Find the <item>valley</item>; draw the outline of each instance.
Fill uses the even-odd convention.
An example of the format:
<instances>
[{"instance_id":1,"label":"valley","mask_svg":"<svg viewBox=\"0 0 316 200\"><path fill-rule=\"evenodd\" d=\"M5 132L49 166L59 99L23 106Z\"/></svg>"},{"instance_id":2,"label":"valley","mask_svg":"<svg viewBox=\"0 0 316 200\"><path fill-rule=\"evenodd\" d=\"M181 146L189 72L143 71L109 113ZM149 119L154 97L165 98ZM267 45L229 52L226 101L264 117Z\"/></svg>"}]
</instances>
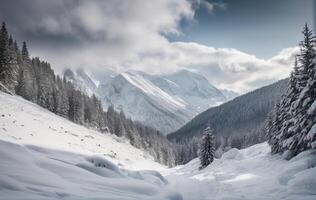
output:
<instances>
[{"instance_id":1,"label":"valley","mask_svg":"<svg viewBox=\"0 0 316 200\"><path fill-rule=\"evenodd\" d=\"M267 0L263 1L245 0L60 0L51 1L30 0L1 1L0 15L0 200L316 200L316 0Z\"/></svg>"},{"instance_id":2,"label":"valley","mask_svg":"<svg viewBox=\"0 0 316 200\"><path fill-rule=\"evenodd\" d=\"M316 183L314 178L316 162L316 152L313 150L302 153L291 161L285 161L280 155L271 155L267 143L258 144L242 150L232 149L223 154L222 158L216 160L209 167L198 171L199 163L197 158L185 165L169 168L158 163L147 153L130 145L124 138L119 138L109 133L103 133L82 127L58 116L38 106L28 102L19 97L9 95L1 92L0 99L6 106L0 107L1 118L0 141L0 154L2 159L0 163L1 177L0 185L1 191L0 199L6 200L18 198L23 195L23 199L48 199L52 200L63 199L132 199L187 200L194 199L201 200L214 199L218 200L231 199L249 199L258 198L264 200L268 200L272 198L301 199L312 200L316 195L313 187ZM266 174L267 169L272 173Z\"/></svg>"}]
</instances>

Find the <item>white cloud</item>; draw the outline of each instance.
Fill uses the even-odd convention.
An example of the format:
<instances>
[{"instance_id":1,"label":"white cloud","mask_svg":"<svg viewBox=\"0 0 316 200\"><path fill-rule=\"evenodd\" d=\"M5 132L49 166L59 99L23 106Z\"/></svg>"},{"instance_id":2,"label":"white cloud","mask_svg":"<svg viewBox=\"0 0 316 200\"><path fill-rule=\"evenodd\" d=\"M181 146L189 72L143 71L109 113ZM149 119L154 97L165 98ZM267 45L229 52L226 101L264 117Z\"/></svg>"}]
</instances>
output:
<instances>
[{"instance_id":1,"label":"white cloud","mask_svg":"<svg viewBox=\"0 0 316 200\"><path fill-rule=\"evenodd\" d=\"M293 64L293 55L297 52L298 48L289 48L282 51L276 56L268 60L259 59L255 56L244 53L235 49L215 48L195 43L179 42L171 42L166 39L165 34L180 34L179 23L183 20L194 20L194 7L191 0L159 0L149 1L135 0L131 1L121 0L115 0L67 1L57 0L48 4L50 9L41 9L37 8L38 12L45 12L41 18L29 16L25 21L31 29L41 33L73 39L77 40L76 45L68 46L59 46L52 48L44 44L34 49L33 54L41 56L60 69L64 67L76 67L95 68L106 67L118 70L136 69L152 73L168 73L183 68L195 69L203 72L215 86L241 92L245 92L288 76ZM204 0L197 3L213 12L215 7L224 5L211 4ZM43 1L33 0L42 3Z\"/></svg>"},{"instance_id":2,"label":"white cloud","mask_svg":"<svg viewBox=\"0 0 316 200\"><path fill-rule=\"evenodd\" d=\"M212 83L219 87L236 91L241 93L246 92L289 76L289 74L292 69L294 62L294 56L298 54L299 48L297 47L289 48L282 50L279 54L272 58L267 60L260 59L255 56L244 53L235 49L216 48L210 47L195 43L179 42L175 42L173 43L166 43L165 46L154 53L147 52L146 56L141 57L131 62L131 67L135 67L134 69L155 73L166 73L183 68L194 69L199 70L205 74Z\"/></svg>"}]
</instances>

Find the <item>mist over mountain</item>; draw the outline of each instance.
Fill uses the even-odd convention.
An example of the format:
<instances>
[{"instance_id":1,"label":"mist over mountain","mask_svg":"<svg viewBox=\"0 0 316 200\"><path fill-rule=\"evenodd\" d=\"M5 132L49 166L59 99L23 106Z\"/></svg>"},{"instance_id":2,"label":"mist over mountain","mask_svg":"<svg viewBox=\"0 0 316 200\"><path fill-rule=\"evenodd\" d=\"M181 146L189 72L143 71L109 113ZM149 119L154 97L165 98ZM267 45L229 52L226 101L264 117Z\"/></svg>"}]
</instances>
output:
<instances>
[{"instance_id":1,"label":"mist over mountain","mask_svg":"<svg viewBox=\"0 0 316 200\"><path fill-rule=\"evenodd\" d=\"M231 96L225 96L222 92L214 86L201 74L187 70L181 70L174 73L162 75L151 75L144 72L136 71L129 71L119 74L109 70L105 70L98 73L92 73L89 75L82 70L76 71L66 70L64 75L75 84L78 89L89 94L94 93L99 96L104 107L107 108L112 104L117 111L122 111L128 117L134 120L138 121L155 128L166 134L177 129L201 112L211 107L225 102Z\"/></svg>"}]
</instances>

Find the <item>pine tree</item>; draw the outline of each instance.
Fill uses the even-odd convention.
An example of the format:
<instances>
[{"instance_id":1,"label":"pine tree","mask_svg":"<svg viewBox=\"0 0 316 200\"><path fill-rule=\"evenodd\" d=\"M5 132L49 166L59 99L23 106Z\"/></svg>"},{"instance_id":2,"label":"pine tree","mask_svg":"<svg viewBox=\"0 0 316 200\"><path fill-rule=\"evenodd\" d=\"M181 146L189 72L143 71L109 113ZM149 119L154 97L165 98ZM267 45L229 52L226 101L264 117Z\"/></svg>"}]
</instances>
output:
<instances>
[{"instance_id":1,"label":"pine tree","mask_svg":"<svg viewBox=\"0 0 316 200\"><path fill-rule=\"evenodd\" d=\"M301 77L299 77L299 83L301 87L305 87L309 78L310 78L310 75L313 75L313 68L315 56L315 35L314 37L312 30L307 26L309 25L305 24L302 33L304 37L303 42L302 40L300 44L301 52L299 56L299 61L302 65L302 68Z\"/></svg>"},{"instance_id":2,"label":"pine tree","mask_svg":"<svg viewBox=\"0 0 316 200\"><path fill-rule=\"evenodd\" d=\"M7 87L11 89L12 89L12 87L8 87L10 84L10 82L13 78L13 73L14 75L13 69L10 65L10 53L9 38L6 26L6 25L3 21L2 26L0 32L0 81Z\"/></svg>"},{"instance_id":3,"label":"pine tree","mask_svg":"<svg viewBox=\"0 0 316 200\"><path fill-rule=\"evenodd\" d=\"M314 122L307 114L307 111L313 102L314 100L311 98L316 86L314 74L315 74L315 65L314 60L316 56L315 47L315 38L306 23L304 27L302 32L304 37L303 41L300 43L301 51L299 58L300 69L299 74L296 78L296 82L300 88L299 94L296 100L292 103L291 108L291 118L289 121L291 125L288 130L288 137L284 140L283 145L288 152L288 156L289 158L296 155L301 152L309 148L307 143L304 140L304 138L307 134Z\"/></svg>"},{"instance_id":4,"label":"pine tree","mask_svg":"<svg viewBox=\"0 0 316 200\"><path fill-rule=\"evenodd\" d=\"M17 94L27 99L26 86L26 79L28 78L26 78L24 69L21 66L19 69L17 81L17 85L15 89L16 93Z\"/></svg>"},{"instance_id":5,"label":"pine tree","mask_svg":"<svg viewBox=\"0 0 316 200\"><path fill-rule=\"evenodd\" d=\"M24 41L22 45L22 58L24 61L28 61L30 58L29 59L29 54L26 42Z\"/></svg>"},{"instance_id":6,"label":"pine tree","mask_svg":"<svg viewBox=\"0 0 316 200\"><path fill-rule=\"evenodd\" d=\"M9 41L9 54L10 58L9 67L10 69L7 74L7 89L8 87L11 91L15 92L15 87L17 86L17 82L19 67L19 59L20 53L17 46L16 42L14 41L12 36L10 34Z\"/></svg>"},{"instance_id":7,"label":"pine tree","mask_svg":"<svg viewBox=\"0 0 316 200\"><path fill-rule=\"evenodd\" d=\"M215 150L215 138L209 126L204 130L203 135L204 133L200 146L200 169L202 169L206 167L213 162L214 158Z\"/></svg>"},{"instance_id":8,"label":"pine tree","mask_svg":"<svg viewBox=\"0 0 316 200\"><path fill-rule=\"evenodd\" d=\"M18 94L25 98L25 99L29 100L33 102L37 102L38 90L38 86L35 79L36 77L32 64L31 60L30 60L26 42L23 42L23 44L21 56L21 64L20 68L18 84L23 84L16 87L20 88ZM21 88L24 88L23 91L21 91Z\"/></svg>"},{"instance_id":9,"label":"pine tree","mask_svg":"<svg viewBox=\"0 0 316 200\"><path fill-rule=\"evenodd\" d=\"M277 103L274 108L269 115L267 120L265 129L266 129L267 134L268 142L271 147L271 152L273 153L277 153L281 152L282 149L280 145L279 146L279 141L281 136L281 132L283 119L281 113L280 103Z\"/></svg>"},{"instance_id":10,"label":"pine tree","mask_svg":"<svg viewBox=\"0 0 316 200\"><path fill-rule=\"evenodd\" d=\"M281 153L285 152L288 159L307 149L311 148L316 137L307 136L312 127L316 122L315 113L311 114L309 110L316 97L316 76L315 78L316 67L315 60L316 56L315 45L315 38L307 25L305 25L302 32L304 37L303 41L300 43L301 51L298 57L298 61L296 60L294 69L290 76L288 88L281 102L274 110L272 122L268 120L267 128L269 143L271 146L272 153Z\"/></svg>"}]
</instances>

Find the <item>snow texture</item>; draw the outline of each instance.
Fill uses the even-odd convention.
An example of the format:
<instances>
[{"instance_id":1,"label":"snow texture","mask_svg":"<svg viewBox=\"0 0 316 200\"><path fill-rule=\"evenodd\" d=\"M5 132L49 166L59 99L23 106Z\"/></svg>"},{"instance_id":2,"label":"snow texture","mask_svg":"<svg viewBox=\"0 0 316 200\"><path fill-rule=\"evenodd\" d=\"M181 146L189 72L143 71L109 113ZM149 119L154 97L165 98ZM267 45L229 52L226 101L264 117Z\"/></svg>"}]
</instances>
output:
<instances>
[{"instance_id":1,"label":"snow texture","mask_svg":"<svg viewBox=\"0 0 316 200\"><path fill-rule=\"evenodd\" d=\"M0 109L0 139L6 141L21 144L32 145L59 150L73 152L86 155L99 155L122 167L134 170L146 169L144 170L165 168L165 167L153 161L154 159L148 154L130 145L128 141L123 138L116 137L114 134L108 133L101 133L76 124L68 120L58 116L37 105L27 101L17 96L13 96L0 92L0 100L1 104Z\"/></svg>"},{"instance_id":2,"label":"snow texture","mask_svg":"<svg viewBox=\"0 0 316 200\"><path fill-rule=\"evenodd\" d=\"M129 199L155 199L182 200L181 196L177 193L171 191L167 188L168 182L159 172L153 170L164 170L165 166L156 163L150 155L132 146L128 142L109 133L103 134L73 123L19 97L10 95L0 92L0 159L0 200L23 199L31 200L42 199L100 199L104 200Z\"/></svg>"},{"instance_id":3,"label":"snow texture","mask_svg":"<svg viewBox=\"0 0 316 200\"><path fill-rule=\"evenodd\" d=\"M150 171L128 171L119 169L116 165L107 160L102 157L89 156L43 148L36 146L23 146L8 142L0 141L0 155L1 159L0 166L0 200L19 199L29 200L44 199L78 199L122 200L137 199L174 200L182 200L181 196L177 193L170 191L166 188L167 183L158 172L154 173Z\"/></svg>"},{"instance_id":4,"label":"snow texture","mask_svg":"<svg viewBox=\"0 0 316 200\"><path fill-rule=\"evenodd\" d=\"M297 200L312 200L316 199L316 154L315 150L306 151L300 154L289 161L285 160L279 155L270 155L270 148L267 143L262 143L242 150L232 149L225 153L221 159L215 159L214 162L202 170L198 170L199 166L199 160L195 159L186 165L174 168L164 172L170 183L169 187L173 190L178 190L183 196L184 200L206 200L210 199L215 200L269 200L274 199Z\"/></svg>"}]
</instances>

